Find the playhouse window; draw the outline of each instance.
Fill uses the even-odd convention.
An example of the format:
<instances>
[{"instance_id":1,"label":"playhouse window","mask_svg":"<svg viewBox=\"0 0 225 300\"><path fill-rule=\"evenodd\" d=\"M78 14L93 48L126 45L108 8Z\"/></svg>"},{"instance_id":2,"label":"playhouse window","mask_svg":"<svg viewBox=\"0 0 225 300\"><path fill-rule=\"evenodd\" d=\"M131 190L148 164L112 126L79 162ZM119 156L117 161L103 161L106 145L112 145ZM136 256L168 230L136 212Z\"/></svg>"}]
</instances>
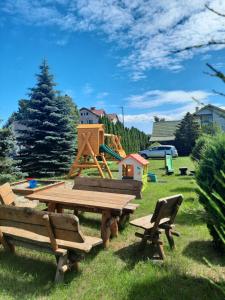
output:
<instances>
[{"instance_id":1,"label":"playhouse window","mask_svg":"<svg viewBox=\"0 0 225 300\"><path fill-rule=\"evenodd\" d=\"M124 164L122 167L122 174L123 178L128 178L132 179L134 176L134 166L132 165Z\"/></svg>"}]
</instances>

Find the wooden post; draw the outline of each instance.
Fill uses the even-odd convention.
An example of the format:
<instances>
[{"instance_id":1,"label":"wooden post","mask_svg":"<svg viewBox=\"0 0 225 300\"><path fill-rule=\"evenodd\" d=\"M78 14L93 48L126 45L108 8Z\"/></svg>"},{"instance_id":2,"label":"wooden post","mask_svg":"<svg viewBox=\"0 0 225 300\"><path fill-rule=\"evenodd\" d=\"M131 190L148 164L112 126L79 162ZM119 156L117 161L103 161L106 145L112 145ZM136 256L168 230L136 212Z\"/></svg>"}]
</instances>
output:
<instances>
[{"instance_id":1,"label":"wooden post","mask_svg":"<svg viewBox=\"0 0 225 300\"><path fill-rule=\"evenodd\" d=\"M58 283L63 282L64 277L64 273L68 270L67 259L68 261L67 251L65 250L59 257L58 261L57 268L55 276L55 283Z\"/></svg>"},{"instance_id":2,"label":"wooden post","mask_svg":"<svg viewBox=\"0 0 225 300\"><path fill-rule=\"evenodd\" d=\"M112 220L110 227L111 232L111 236L113 237L117 237L118 235L118 226L117 219L114 217Z\"/></svg>"},{"instance_id":3,"label":"wooden post","mask_svg":"<svg viewBox=\"0 0 225 300\"><path fill-rule=\"evenodd\" d=\"M5 238L0 228L0 243L3 245L4 249L8 251L13 253L15 252L15 248L14 245L13 245L7 241L7 238Z\"/></svg>"},{"instance_id":4,"label":"wooden post","mask_svg":"<svg viewBox=\"0 0 225 300\"><path fill-rule=\"evenodd\" d=\"M102 215L101 232L101 236L103 240L103 246L106 248L110 247L109 246L110 232L111 234L110 226L111 212L109 211L103 211Z\"/></svg>"},{"instance_id":5,"label":"wooden post","mask_svg":"<svg viewBox=\"0 0 225 300\"><path fill-rule=\"evenodd\" d=\"M54 235L50 221L49 215L47 214L46 213L43 217L43 219L45 223L45 225L47 229L47 231L49 235L50 241L53 251L56 251L58 248L58 246Z\"/></svg>"},{"instance_id":6,"label":"wooden post","mask_svg":"<svg viewBox=\"0 0 225 300\"><path fill-rule=\"evenodd\" d=\"M105 158L104 154L102 152L101 157L103 162L105 167L106 167L106 169L108 173L110 179L114 178L113 177L110 169Z\"/></svg>"}]
</instances>

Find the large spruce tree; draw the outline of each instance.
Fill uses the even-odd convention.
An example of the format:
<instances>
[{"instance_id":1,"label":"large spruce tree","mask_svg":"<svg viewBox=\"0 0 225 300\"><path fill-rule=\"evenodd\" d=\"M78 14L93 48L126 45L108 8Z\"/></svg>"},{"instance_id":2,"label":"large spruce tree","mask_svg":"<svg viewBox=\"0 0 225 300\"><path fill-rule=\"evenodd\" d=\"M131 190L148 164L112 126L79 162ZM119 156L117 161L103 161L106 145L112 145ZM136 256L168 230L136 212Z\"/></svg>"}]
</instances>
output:
<instances>
[{"instance_id":1,"label":"large spruce tree","mask_svg":"<svg viewBox=\"0 0 225 300\"><path fill-rule=\"evenodd\" d=\"M179 125L178 129L176 130L175 137L175 144L180 155L189 155L191 152L200 134L200 128L199 124L196 120L195 116L188 112L184 117Z\"/></svg>"},{"instance_id":2,"label":"large spruce tree","mask_svg":"<svg viewBox=\"0 0 225 300\"><path fill-rule=\"evenodd\" d=\"M20 171L19 166L18 168L18 163L14 158L16 148L15 145L15 139L12 131L10 127L2 127L4 128L0 128L0 184L9 181L13 181L17 179L22 178L23 174Z\"/></svg>"},{"instance_id":3,"label":"large spruce tree","mask_svg":"<svg viewBox=\"0 0 225 300\"><path fill-rule=\"evenodd\" d=\"M19 110L17 114L17 118L19 125L17 131L17 140L19 148L19 157L21 160L21 168L31 176L40 177L58 176L68 172L75 150L75 142L76 136L75 127L76 119L72 120L76 113L76 106L73 106L68 96L60 96L58 92L54 89L55 84L53 80L53 75L50 74L47 62L44 60L40 67L40 72L37 76L37 83L35 87L31 89L29 100L21 100Z\"/></svg>"}]
</instances>

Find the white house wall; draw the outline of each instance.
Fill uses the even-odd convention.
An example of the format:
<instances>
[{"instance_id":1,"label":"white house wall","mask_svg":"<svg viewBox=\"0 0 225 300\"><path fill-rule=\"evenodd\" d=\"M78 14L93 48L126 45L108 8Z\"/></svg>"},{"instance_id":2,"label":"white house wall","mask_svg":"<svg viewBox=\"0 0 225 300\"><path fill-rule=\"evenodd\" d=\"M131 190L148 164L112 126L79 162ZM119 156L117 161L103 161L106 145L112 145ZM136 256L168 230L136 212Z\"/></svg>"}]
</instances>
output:
<instances>
[{"instance_id":1,"label":"white house wall","mask_svg":"<svg viewBox=\"0 0 225 300\"><path fill-rule=\"evenodd\" d=\"M99 120L99 117L91 112L92 111L88 110L82 109L84 110L80 110L80 123L83 124L98 124Z\"/></svg>"}]
</instances>

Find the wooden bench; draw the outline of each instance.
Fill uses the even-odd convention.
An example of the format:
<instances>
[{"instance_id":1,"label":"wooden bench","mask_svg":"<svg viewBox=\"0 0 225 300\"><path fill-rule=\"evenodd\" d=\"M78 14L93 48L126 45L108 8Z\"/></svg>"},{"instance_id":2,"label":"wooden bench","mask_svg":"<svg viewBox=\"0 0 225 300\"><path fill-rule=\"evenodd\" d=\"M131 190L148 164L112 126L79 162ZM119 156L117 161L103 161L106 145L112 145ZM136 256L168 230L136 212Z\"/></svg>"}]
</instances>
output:
<instances>
[{"instance_id":1,"label":"wooden bench","mask_svg":"<svg viewBox=\"0 0 225 300\"><path fill-rule=\"evenodd\" d=\"M107 192L117 194L127 194L136 196L136 199L138 194L140 197L140 191L137 192L137 189L133 189L131 188L137 186L142 187L142 183L141 186L137 180L134 184L130 184L132 180L122 180L106 179L90 177L76 177L74 180L74 184L73 189L80 190L94 191L103 192ZM129 221L130 215L131 214L133 214L135 210L139 207L139 204L128 203L123 210L122 214L119 219L118 224L120 228L123 228L128 221Z\"/></svg>"},{"instance_id":2,"label":"wooden bench","mask_svg":"<svg viewBox=\"0 0 225 300\"><path fill-rule=\"evenodd\" d=\"M88 253L93 247L102 243L102 239L96 237L84 236L81 231L79 225L79 221L77 217L71 214L64 214L50 213L42 211L36 211L30 208L23 208L11 206L0 205L0 245L1 243L6 251L15 252L15 245L23 246L24 247L49 252L55 255L57 263L57 267L55 277L55 282L63 281L64 273L74 267L77 268L81 254Z\"/></svg>"},{"instance_id":3,"label":"wooden bench","mask_svg":"<svg viewBox=\"0 0 225 300\"><path fill-rule=\"evenodd\" d=\"M143 185L141 181L136 180L124 179L122 180L97 178L93 177L76 177L74 181L74 188L79 190L95 191L111 193L125 194L130 195L135 195L137 199L141 199L142 197L141 191Z\"/></svg>"},{"instance_id":4,"label":"wooden bench","mask_svg":"<svg viewBox=\"0 0 225 300\"><path fill-rule=\"evenodd\" d=\"M160 239L160 233L165 232L167 238L171 249L173 249L175 246L173 238L173 235L180 236L174 229L174 221L180 206L183 200L183 197L180 193L179 195L175 195L168 197L159 199L156 204L156 206L153 214L136 219L130 222L131 225L144 229L144 234L138 233L138 232L134 234L142 239L140 247L146 246L148 240L151 244L157 250L160 259L164 259L165 256L163 248L163 243Z\"/></svg>"},{"instance_id":5,"label":"wooden bench","mask_svg":"<svg viewBox=\"0 0 225 300\"><path fill-rule=\"evenodd\" d=\"M9 183L6 183L0 186L0 204L9 205L20 207L27 207L34 208L37 206L36 203L32 202L31 201L23 204L20 204L15 202L16 198L16 196L13 191Z\"/></svg>"}]
</instances>

